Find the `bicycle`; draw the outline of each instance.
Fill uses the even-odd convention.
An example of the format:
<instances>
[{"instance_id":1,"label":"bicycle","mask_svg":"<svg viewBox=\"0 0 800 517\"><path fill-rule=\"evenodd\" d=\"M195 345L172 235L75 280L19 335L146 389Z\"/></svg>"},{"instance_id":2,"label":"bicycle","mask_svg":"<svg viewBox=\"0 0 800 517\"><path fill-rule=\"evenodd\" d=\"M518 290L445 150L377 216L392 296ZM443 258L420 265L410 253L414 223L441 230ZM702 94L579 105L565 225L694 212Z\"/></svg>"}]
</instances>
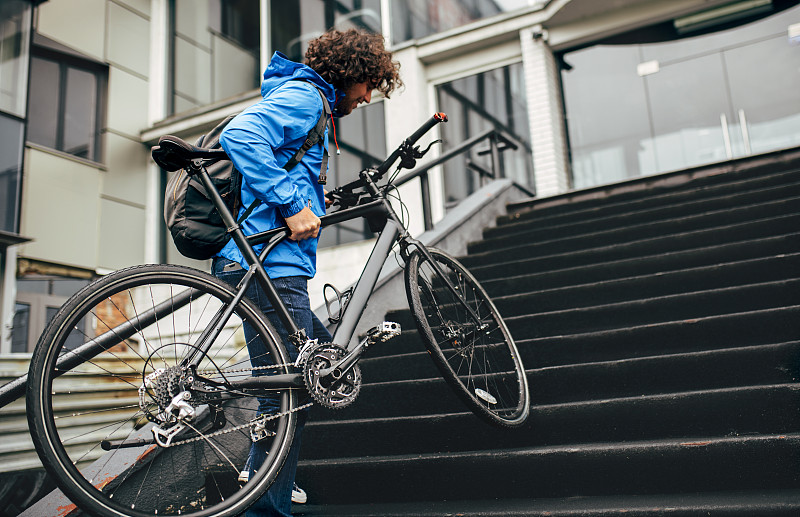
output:
<instances>
[{"instance_id":1,"label":"bicycle","mask_svg":"<svg viewBox=\"0 0 800 517\"><path fill-rule=\"evenodd\" d=\"M172 265L146 265L123 269L98 279L69 299L52 320L37 344L30 366L27 391L29 425L39 457L60 488L82 511L105 516L192 515L196 517L239 515L267 490L283 464L292 439L298 413L314 403L330 408L348 407L357 397L362 381L358 361L365 351L401 333L398 323L384 322L349 344L381 269L397 243L404 264L407 296L420 336L446 381L475 414L494 425L520 426L528 417L530 400L524 368L514 341L498 311L478 282L456 259L411 237L388 198L400 168L411 168L432 146L422 151L413 143L447 116L438 112L409 137L380 165L360 172L358 179L328 193L339 209L321 218L323 227L364 216L378 237L360 278L340 305L332 343L316 343L298 329L262 267L265 256L290 233L285 227L245 237L212 184L205 166L213 161L229 159L221 149L201 149L172 136L163 136L152 153L157 164L169 172L183 169L201 180L250 267L235 288L201 270ZM113 409L84 407L79 413L67 413L67 401L89 375L101 376L111 387L126 388ZM244 294L254 278L266 292L300 354L294 362L267 319ZM253 442L267 451L263 465L249 465L249 480L238 480ZM247 350L265 350L258 366L253 366ZM378 184L398 159L397 171L384 185ZM258 410L266 399L278 407L277 411ZM142 495L155 485L159 495ZM182 477L173 475L177 470L194 474ZM258 255L253 247L264 244Z\"/></svg>"}]
</instances>

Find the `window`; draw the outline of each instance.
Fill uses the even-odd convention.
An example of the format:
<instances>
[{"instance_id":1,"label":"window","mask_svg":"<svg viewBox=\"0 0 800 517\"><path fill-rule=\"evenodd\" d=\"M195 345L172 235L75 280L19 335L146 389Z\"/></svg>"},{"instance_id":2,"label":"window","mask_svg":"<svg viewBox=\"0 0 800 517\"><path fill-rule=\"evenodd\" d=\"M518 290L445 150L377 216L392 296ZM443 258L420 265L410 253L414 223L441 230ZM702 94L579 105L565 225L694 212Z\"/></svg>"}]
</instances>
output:
<instances>
[{"instance_id":1,"label":"window","mask_svg":"<svg viewBox=\"0 0 800 517\"><path fill-rule=\"evenodd\" d=\"M440 126L446 150L491 128L499 129L509 134L523 145L519 150L503 152L500 156L502 174L525 186L533 185L532 158L522 64L516 64L456 80L437 87L439 109L451 116L451 122ZM490 155L483 156L478 153L488 148L488 141L486 145L478 145L469 152L455 157L444 164L444 177L446 204L453 204L465 198L479 187L478 174L467 174L469 160L491 171Z\"/></svg>"},{"instance_id":2,"label":"window","mask_svg":"<svg viewBox=\"0 0 800 517\"><path fill-rule=\"evenodd\" d=\"M513 11L529 6L531 2L527 0L507 0L499 2L492 0L394 0L392 4L392 30L393 40L396 44L412 39L420 38L464 25L470 22L505 12Z\"/></svg>"},{"instance_id":3,"label":"window","mask_svg":"<svg viewBox=\"0 0 800 517\"><path fill-rule=\"evenodd\" d=\"M101 136L103 128L105 95L107 82L108 70L106 66L78 56L42 46L33 46L31 67L28 141L82 158L97 162L101 162ZM34 42L44 42L44 38L36 37Z\"/></svg>"},{"instance_id":4,"label":"window","mask_svg":"<svg viewBox=\"0 0 800 517\"><path fill-rule=\"evenodd\" d=\"M342 30L354 27L382 33L380 0L304 0L288 2L284 0L271 0L270 5L270 17L271 49L283 52L294 61L302 61L309 41L332 27Z\"/></svg>"},{"instance_id":5,"label":"window","mask_svg":"<svg viewBox=\"0 0 800 517\"><path fill-rule=\"evenodd\" d=\"M331 153L330 168L328 176L328 186L341 185L356 179L360 171L382 162L386 158L384 107L382 101L355 109L350 115L336 120L336 134L341 155L336 154L332 128L329 123L329 149ZM364 219L357 219L329 227L323 230L319 246L324 247L369 239L373 235Z\"/></svg>"},{"instance_id":6,"label":"window","mask_svg":"<svg viewBox=\"0 0 800 517\"><path fill-rule=\"evenodd\" d=\"M260 81L259 61L260 37L259 25L260 19L259 0L175 0L171 3L172 15L172 83L169 110L171 114L184 112L190 109L211 104L258 88Z\"/></svg>"},{"instance_id":7,"label":"window","mask_svg":"<svg viewBox=\"0 0 800 517\"><path fill-rule=\"evenodd\" d=\"M800 7L794 6L774 15L731 29L660 42L636 43L641 34L658 34L655 28L620 37L618 44L602 44L566 53L562 57L567 64L562 73L574 188L584 188L728 160L800 145L800 48L786 36L800 17Z\"/></svg>"},{"instance_id":8,"label":"window","mask_svg":"<svg viewBox=\"0 0 800 517\"><path fill-rule=\"evenodd\" d=\"M31 352L41 334L63 304L70 296L89 283L89 280L42 275L34 275L16 279L18 291L13 319L11 353L22 353ZM83 321L74 332L74 336L67 340L67 348L73 348L83 342L82 335L89 335L91 322Z\"/></svg>"},{"instance_id":9,"label":"window","mask_svg":"<svg viewBox=\"0 0 800 517\"><path fill-rule=\"evenodd\" d=\"M25 86L27 78L28 64L28 51L30 36L30 17L31 7L29 2L17 0L4 0L0 5L0 109L19 117L24 117L25 112L26 90Z\"/></svg>"},{"instance_id":10,"label":"window","mask_svg":"<svg viewBox=\"0 0 800 517\"><path fill-rule=\"evenodd\" d=\"M24 125L22 121L0 113L0 231L15 233L18 231L18 222L20 191L22 168L23 138Z\"/></svg>"}]
</instances>

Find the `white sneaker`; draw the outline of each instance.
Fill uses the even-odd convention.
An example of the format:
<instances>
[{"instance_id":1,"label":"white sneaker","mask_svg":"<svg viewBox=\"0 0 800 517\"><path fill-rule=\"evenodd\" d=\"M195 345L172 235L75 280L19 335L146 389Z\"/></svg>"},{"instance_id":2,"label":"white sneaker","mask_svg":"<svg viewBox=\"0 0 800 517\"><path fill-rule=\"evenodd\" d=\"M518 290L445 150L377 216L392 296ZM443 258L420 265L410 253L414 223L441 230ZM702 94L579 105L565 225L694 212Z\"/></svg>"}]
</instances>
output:
<instances>
[{"instance_id":1,"label":"white sneaker","mask_svg":"<svg viewBox=\"0 0 800 517\"><path fill-rule=\"evenodd\" d=\"M293 503L302 504L307 503L307 496L306 492L295 483L294 485L293 483L292 496L291 498ZM249 480L249 470L242 470L238 477L238 481L245 483Z\"/></svg>"},{"instance_id":2,"label":"white sneaker","mask_svg":"<svg viewBox=\"0 0 800 517\"><path fill-rule=\"evenodd\" d=\"M295 483L292 490L292 503L303 504L307 502L307 496L306 492Z\"/></svg>"}]
</instances>

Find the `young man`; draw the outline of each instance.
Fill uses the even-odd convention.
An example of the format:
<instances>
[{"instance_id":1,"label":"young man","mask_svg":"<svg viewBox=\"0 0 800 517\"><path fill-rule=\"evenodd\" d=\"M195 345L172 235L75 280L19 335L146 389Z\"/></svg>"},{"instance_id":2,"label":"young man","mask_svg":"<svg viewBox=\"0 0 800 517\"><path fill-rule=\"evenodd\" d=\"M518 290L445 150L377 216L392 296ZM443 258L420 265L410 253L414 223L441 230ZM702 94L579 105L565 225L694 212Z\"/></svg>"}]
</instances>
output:
<instances>
[{"instance_id":1,"label":"young man","mask_svg":"<svg viewBox=\"0 0 800 517\"><path fill-rule=\"evenodd\" d=\"M222 146L242 175L241 206L248 207L256 200L261 201L241 226L247 235L286 225L292 231L291 236L276 247L265 260L264 266L294 319L310 339L318 339L320 343L331 341L331 335L311 311L307 289L307 280L315 275L320 219L326 208L325 192L320 177L325 171L327 160L327 128L321 142L308 149L298 164L288 171L283 169L324 115L324 96L335 117L347 116L361 103L369 103L374 88L388 96L400 83L398 65L386 49L380 35L351 29L346 31L331 30L309 43L305 64L296 63L277 52L264 73L261 91L263 99L245 110L229 123L219 139ZM292 490L299 452L300 438L306 417L304 412L300 415L293 444L284 466L272 487L247 513L247 517L290 516ZM231 241L214 259L212 268L215 275L235 285L243 275L247 265L237 247ZM253 283L247 294L268 316L294 359L298 353L263 292ZM251 463L258 464L263 460L264 450L257 442L251 449ZM262 366L259 351L250 348L251 363ZM262 400L260 410L264 412L274 411L274 401Z\"/></svg>"}]
</instances>

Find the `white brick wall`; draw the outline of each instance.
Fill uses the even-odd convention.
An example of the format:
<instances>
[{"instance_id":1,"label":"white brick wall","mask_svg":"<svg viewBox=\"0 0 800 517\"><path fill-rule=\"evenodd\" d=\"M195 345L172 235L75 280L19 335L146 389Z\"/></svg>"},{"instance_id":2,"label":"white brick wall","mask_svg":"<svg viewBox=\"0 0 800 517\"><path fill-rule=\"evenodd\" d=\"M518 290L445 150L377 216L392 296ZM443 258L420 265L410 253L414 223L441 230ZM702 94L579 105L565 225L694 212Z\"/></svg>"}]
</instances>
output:
<instances>
[{"instance_id":1,"label":"white brick wall","mask_svg":"<svg viewBox=\"0 0 800 517\"><path fill-rule=\"evenodd\" d=\"M546 31L543 37L534 38L534 33L541 33L539 26L519 31L528 105L529 122L531 131L536 192L538 197L552 196L567 191L569 187L565 132L562 114L558 70L552 51L546 41Z\"/></svg>"}]
</instances>

